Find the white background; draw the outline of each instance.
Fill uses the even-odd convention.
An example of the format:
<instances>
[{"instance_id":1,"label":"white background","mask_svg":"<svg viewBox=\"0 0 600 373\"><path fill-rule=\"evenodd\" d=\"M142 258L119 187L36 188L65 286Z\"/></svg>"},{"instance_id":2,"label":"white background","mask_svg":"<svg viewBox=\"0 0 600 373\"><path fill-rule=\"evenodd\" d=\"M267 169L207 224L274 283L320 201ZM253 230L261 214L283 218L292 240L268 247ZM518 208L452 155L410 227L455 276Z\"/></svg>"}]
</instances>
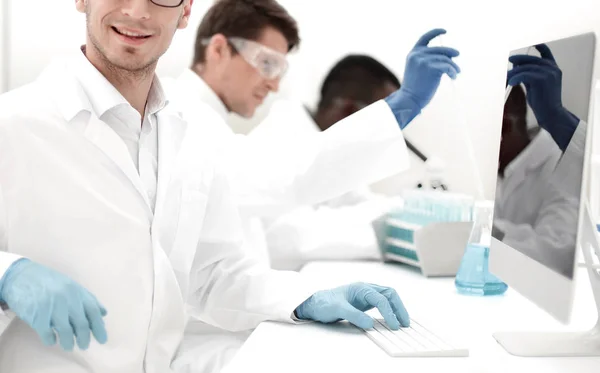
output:
<instances>
[{"instance_id":1,"label":"white background","mask_svg":"<svg viewBox=\"0 0 600 373\"><path fill-rule=\"evenodd\" d=\"M2 92L8 88L7 82L5 82L7 73L6 64L6 60L8 53L8 47L7 43L8 36L8 32L6 32L8 28L8 24L5 15L7 12L9 4L7 0L1 0L0 7L0 92Z\"/></svg>"},{"instance_id":2,"label":"white background","mask_svg":"<svg viewBox=\"0 0 600 373\"><path fill-rule=\"evenodd\" d=\"M467 140L461 123L467 125L476 158L475 163L482 176L486 198L493 198L495 181L499 130L501 123L507 54L511 50L536 43L589 31L600 32L600 0L506 0L502 1L432 0L409 1L387 0L280 0L299 23L303 40L300 50L291 57L292 65L278 96L298 99L312 107L316 103L318 88L325 74L337 59L348 53L368 53L380 60L401 78L406 55L420 35L434 27L445 27L449 32L442 40L443 45L455 47L462 52L457 61L463 72L454 84L444 81L434 100L424 113L407 128L406 136L428 156L437 155L446 161L448 169L447 180L453 190L474 194L476 190L473 180L474 170L466 149ZM15 88L32 80L54 56L72 52L85 41L85 18L76 11L72 0L10 0L10 16L9 50L0 55L0 67L8 63L10 79L4 83L7 88ZM190 27L178 33L171 48L159 65L159 75L175 76L191 62L195 30L207 7L213 3L209 0L196 0ZM412 175L400 175L376 186L379 191L394 193L420 172L419 161L415 159ZM239 132L247 133L265 113L275 97L271 97L254 121L248 122L235 118L231 121ZM575 111L585 111L585 102L574 98ZM598 76L600 59L596 59L594 78Z\"/></svg>"}]
</instances>

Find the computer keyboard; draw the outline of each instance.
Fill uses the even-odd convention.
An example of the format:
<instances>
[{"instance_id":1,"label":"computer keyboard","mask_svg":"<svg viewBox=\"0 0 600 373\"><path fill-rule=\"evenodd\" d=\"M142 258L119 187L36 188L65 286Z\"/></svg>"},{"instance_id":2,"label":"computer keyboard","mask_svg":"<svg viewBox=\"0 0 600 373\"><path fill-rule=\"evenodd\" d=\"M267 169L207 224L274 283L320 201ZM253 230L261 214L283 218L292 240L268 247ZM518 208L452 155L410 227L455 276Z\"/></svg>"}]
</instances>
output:
<instances>
[{"instance_id":1,"label":"computer keyboard","mask_svg":"<svg viewBox=\"0 0 600 373\"><path fill-rule=\"evenodd\" d=\"M379 318L374 318L374 329L363 330L369 338L392 357L466 357L470 355L468 349L462 348L458 348L445 341L411 318L410 327L404 328L394 331L388 328L384 320Z\"/></svg>"}]
</instances>

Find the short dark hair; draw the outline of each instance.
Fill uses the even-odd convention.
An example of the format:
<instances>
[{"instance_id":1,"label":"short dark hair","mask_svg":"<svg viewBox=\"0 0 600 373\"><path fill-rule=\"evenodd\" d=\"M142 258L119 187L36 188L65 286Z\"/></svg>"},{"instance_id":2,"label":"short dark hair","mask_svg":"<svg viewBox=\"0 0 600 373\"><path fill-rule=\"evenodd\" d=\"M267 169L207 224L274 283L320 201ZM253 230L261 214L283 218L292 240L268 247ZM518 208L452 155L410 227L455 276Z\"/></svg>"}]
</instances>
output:
<instances>
[{"instance_id":1,"label":"short dark hair","mask_svg":"<svg viewBox=\"0 0 600 373\"><path fill-rule=\"evenodd\" d=\"M240 37L255 41L259 38L266 27L273 27L284 35L288 43L288 52L299 46L300 40L298 26L294 18L275 0L218 0L207 12L203 18L197 30L193 64L203 63L205 59L205 47L203 40L211 37L216 34L222 34L226 37Z\"/></svg>"},{"instance_id":2,"label":"short dark hair","mask_svg":"<svg viewBox=\"0 0 600 373\"><path fill-rule=\"evenodd\" d=\"M375 92L386 83L390 83L399 88L401 84L398 78L386 67L381 63L368 55L356 54L352 54L343 58L336 63L323 81L320 92L321 97L318 105L318 109L322 109L328 107L334 99L340 97L353 99L368 104L372 103Z\"/></svg>"}]
</instances>

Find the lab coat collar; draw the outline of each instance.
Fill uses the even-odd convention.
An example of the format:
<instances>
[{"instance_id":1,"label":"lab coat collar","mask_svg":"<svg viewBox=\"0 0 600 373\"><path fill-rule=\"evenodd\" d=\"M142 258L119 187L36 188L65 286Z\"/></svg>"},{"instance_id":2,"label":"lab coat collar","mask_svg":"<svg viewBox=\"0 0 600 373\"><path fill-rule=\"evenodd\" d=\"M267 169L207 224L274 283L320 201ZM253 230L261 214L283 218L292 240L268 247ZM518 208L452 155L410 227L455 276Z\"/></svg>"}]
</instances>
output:
<instances>
[{"instance_id":1,"label":"lab coat collar","mask_svg":"<svg viewBox=\"0 0 600 373\"><path fill-rule=\"evenodd\" d=\"M97 117L100 118L107 112L112 109L121 106L132 106L122 95L105 77L88 59L85 54L85 46L81 46L81 51L72 62L73 73L82 86L90 105L86 105L86 109L92 109ZM146 115L152 115L163 109L168 103L166 96L158 78L155 75L150 89L146 107Z\"/></svg>"},{"instance_id":2,"label":"lab coat collar","mask_svg":"<svg viewBox=\"0 0 600 373\"><path fill-rule=\"evenodd\" d=\"M70 124L106 155L123 173L136 189L146 204L149 218L153 216L147 196L138 173L126 148L117 134L96 115L97 111L104 112L114 105L120 105L124 103L121 95L112 95L111 84L100 74L92 74L96 69L88 62L88 68L83 63L88 59L82 53L74 58L59 59L52 63L41 75L39 79L42 84L43 89L47 91L66 121ZM174 167L188 125L180 111L172 110L166 99L161 86L156 77L153 85L154 97L148 104L149 112L155 112L158 117L158 163L158 186L156 206L156 214L160 214L173 167ZM79 81L76 69L77 64L80 72L84 71L92 76L85 84ZM86 112L90 114L86 119L74 121L80 112ZM93 100L100 92L104 92L104 98ZM94 88L89 95L86 88Z\"/></svg>"},{"instance_id":3,"label":"lab coat collar","mask_svg":"<svg viewBox=\"0 0 600 373\"><path fill-rule=\"evenodd\" d=\"M211 107L214 110L226 121L229 113L227 108L221 100L208 84L197 74L195 72L188 68L178 77L177 82L178 86L184 89L186 95L189 95L188 100L197 100L205 103Z\"/></svg>"},{"instance_id":4,"label":"lab coat collar","mask_svg":"<svg viewBox=\"0 0 600 373\"><path fill-rule=\"evenodd\" d=\"M54 80L60 88L61 94L56 100L64 119L70 122L82 111L92 113L99 118L111 109L121 106L131 106L128 102L118 91L91 63L84 54L84 46L77 53L70 58L56 61L41 75ZM146 109L146 114L155 114L164 109L170 103L159 80L155 75L149 94ZM62 78L59 82L58 77Z\"/></svg>"},{"instance_id":5,"label":"lab coat collar","mask_svg":"<svg viewBox=\"0 0 600 373\"><path fill-rule=\"evenodd\" d=\"M543 165L549 159L557 154L558 147L557 146L548 132L542 129L529 144L512 162L507 165L504 172L505 178L508 178L520 169L533 170Z\"/></svg>"}]
</instances>

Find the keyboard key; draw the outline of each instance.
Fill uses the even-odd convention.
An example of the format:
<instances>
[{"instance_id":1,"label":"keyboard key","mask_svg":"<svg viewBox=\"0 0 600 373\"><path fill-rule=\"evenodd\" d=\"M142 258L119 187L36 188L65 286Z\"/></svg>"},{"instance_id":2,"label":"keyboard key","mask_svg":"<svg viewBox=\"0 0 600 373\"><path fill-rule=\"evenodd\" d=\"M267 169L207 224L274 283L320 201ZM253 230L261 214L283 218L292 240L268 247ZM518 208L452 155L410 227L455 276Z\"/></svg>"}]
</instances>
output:
<instances>
[{"instance_id":1,"label":"keyboard key","mask_svg":"<svg viewBox=\"0 0 600 373\"><path fill-rule=\"evenodd\" d=\"M465 357L469 355L469 350L462 348L456 348L416 321L411 318L411 327L407 328L401 328L396 331L389 329L383 319L374 319L374 328L368 330L364 330L368 337L388 354L393 357Z\"/></svg>"}]
</instances>

